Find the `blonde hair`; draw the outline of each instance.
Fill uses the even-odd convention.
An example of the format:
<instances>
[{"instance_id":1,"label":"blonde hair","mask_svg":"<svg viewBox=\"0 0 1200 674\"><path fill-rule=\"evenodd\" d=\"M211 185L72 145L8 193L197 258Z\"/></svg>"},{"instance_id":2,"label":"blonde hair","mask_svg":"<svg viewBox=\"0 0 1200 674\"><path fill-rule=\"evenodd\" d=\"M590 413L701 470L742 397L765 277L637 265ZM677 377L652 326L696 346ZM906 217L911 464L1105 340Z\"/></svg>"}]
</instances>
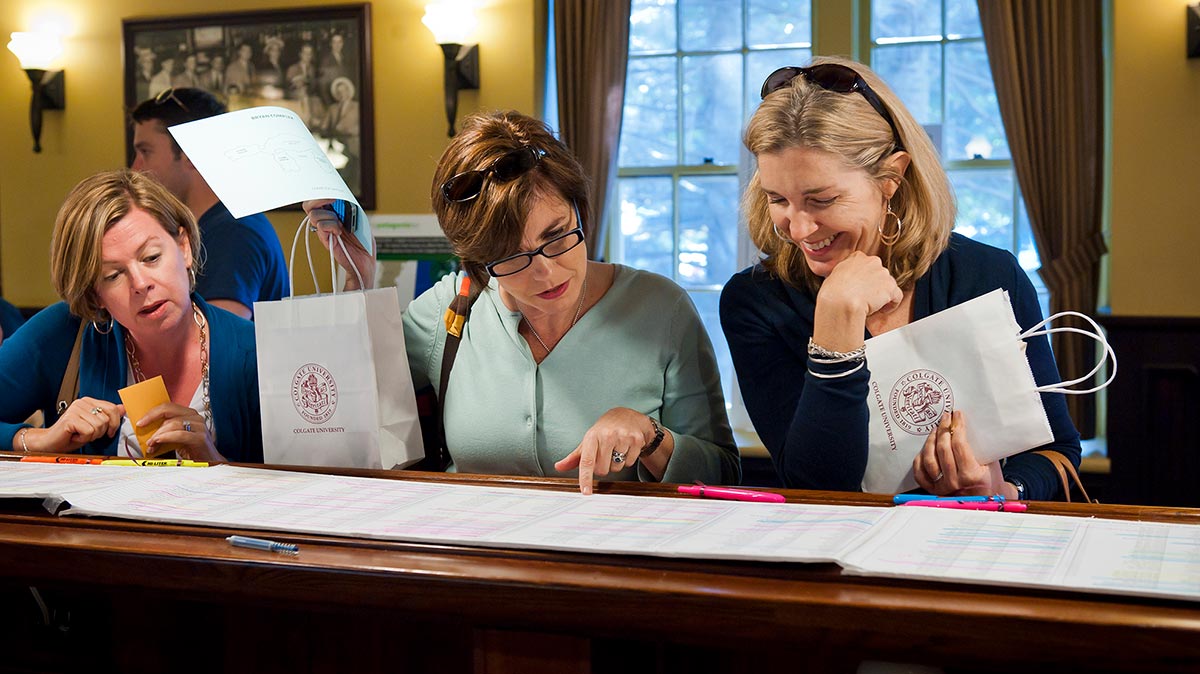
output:
<instances>
[{"instance_id":1,"label":"blonde hair","mask_svg":"<svg viewBox=\"0 0 1200 674\"><path fill-rule=\"evenodd\" d=\"M68 195L57 215L51 241L51 278L57 294L68 304L70 312L86 321L106 321L109 317L100 304L95 288L102 272L102 243L105 232L136 208L152 216L174 240L179 241L182 232L187 231L192 257L192 269L199 273L202 249L197 223L191 211L159 183L140 173L124 169L94 175L78 183Z\"/></svg>"},{"instance_id":2,"label":"blonde hair","mask_svg":"<svg viewBox=\"0 0 1200 674\"><path fill-rule=\"evenodd\" d=\"M903 176L885 164L896 150L891 127L859 92L839 93L823 89L799 74L786 86L768 95L753 115L742 138L747 149L756 157L797 147L817 149L838 156L848 167L865 171L879 186L891 179L900 185L889 203L893 211L903 222L901 234L884 257L887 267L901 288L911 288L948 245L956 210L952 191L936 150L928 136L892 90L868 67L845 58L819 57L812 64L838 64L855 70L877 95L893 118L902 143L911 159ZM789 285L816 292L822 280L809 269L799 248L775 235L766 196L760 186L757 168L741 201L752 240L765 256L761 264Z\"/></svg>"},{"instance_id":3,"label":"blonde hair","mask_svg":"<svg viewBox=\"0 0 1200 674\"><path fill-rule=\"evenodd\" d=\"M474 284L484 288L489 280L485 264L519 252L528 216L538 198L558 197L577 206L584 232L591 232L588 181L579 163L566 146L556 138L543 122L515 111L474 114L463 121L462 129L445 150L435 170L431 193L433 209L443 230ZM492 175L485 177L479 196L464 202L449 202L442 194L441 187L444 182L460 173L489 168L498 158L524 147L532 147L546 153L531 170L508 182L497 182Z\"/></svg>"}]
</instances>

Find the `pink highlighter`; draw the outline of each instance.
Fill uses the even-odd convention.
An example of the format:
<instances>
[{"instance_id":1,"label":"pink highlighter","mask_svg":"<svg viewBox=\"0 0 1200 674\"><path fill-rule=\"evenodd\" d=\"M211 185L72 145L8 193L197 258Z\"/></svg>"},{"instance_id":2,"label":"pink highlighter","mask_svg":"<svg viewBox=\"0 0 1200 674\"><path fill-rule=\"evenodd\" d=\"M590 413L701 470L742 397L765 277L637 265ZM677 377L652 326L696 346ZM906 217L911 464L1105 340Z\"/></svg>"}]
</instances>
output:
<instances>
[{"instance_id":1,"label":"pink highlighter","mask_svg":"<svg viewBox=\"0 0 1200 674\"><path fill-rule=\"evenodd\" d=\"M987 502L966 502L956 501L950 496L943 500L926 500L912 501L901 504L901 507L923 507L953 509L974 510L1002 512L1026 512L1027 504L1016 502L993 501Z\"/></svg>"},{"instance_id":2,"label":"pink highlighter","mask_svg":"<svg viewBox=\"0 0 1200 674\"><path fill-rule=\"evenodd\" d=\"M752 490L717 487L712 487L701 484L696 485L682 485L676 490L680 493L707 498L750 502L773 503L785 503L786 499L782 494Z\"/></svg>"}]
</instances>

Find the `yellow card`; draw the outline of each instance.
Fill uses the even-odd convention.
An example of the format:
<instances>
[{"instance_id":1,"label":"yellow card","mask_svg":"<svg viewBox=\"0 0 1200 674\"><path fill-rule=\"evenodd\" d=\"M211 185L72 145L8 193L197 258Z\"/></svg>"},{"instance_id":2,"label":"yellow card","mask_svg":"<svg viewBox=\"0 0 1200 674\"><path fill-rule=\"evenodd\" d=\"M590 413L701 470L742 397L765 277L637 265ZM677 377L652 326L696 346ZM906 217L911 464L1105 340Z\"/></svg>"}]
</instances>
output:
<instances>
[{"instance_id":1,"label":"yellow card","mask_svg":"<svg viewBox=\"0 0 1200 674\"><path fill-rule=\"evenodd\" d=\"M161 425L161 421L144 427L137 427L137 421L144 417L150 410L159 405L170 401L164 382L160 375L147 380L119 390L118 393L125 407L126 413L132 424L143 452L143 456L148 458L172 451L174 447L166 446L160 447L156 453L147 452L148 441Z\"/></svg>"}]
</instances>

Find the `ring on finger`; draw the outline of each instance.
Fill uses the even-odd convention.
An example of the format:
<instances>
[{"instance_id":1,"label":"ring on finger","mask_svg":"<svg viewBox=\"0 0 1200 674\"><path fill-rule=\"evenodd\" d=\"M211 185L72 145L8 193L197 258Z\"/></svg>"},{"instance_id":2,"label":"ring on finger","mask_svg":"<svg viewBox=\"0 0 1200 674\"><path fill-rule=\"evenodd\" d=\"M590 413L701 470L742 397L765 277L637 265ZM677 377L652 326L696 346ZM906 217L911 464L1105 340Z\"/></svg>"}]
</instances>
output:
<instances>
[{"instance_id":1,"label":"ring on finger","mask_svg":"<svg viewBox=\"0 0 1200 674\"><path fill-rule=\"evenodd\" d=\"M101 414L103 410L98 406L97 407L93 407L89 412L93 415L97 415Z\"/></svg>"},{"instance_id":2,"label":"ring on finger","mask_svg":"<svg viewBox=\"0 0 1200 674\"><path fill-rule=\"evenodd\" d=\"M932 477L932 482L936 483L944 478L944 471L939 471L936 476Z\"/></svg>"},{"instance_id":3,"label":"ring on finger","mask_svg":"<svg viewBox=\"0 0 1200 674\"><path fill-rule=\"evenodd\" d=\"M618 464L622 464L625 460L625 453L618 452L615 450L613 450L611 456L612 462Z\"/></svg>"},{"instance_id":4,"label":"ring on finger","mask_svg":"<svg viewBox=\"0 0 1200 674\"><path fill-rule=\"evenodd\" d=\"M186 432L191 432L192 430L192 426L190 422L191 421L185 421L183 425L183 430Z\"/></svg>"}]
</instances>

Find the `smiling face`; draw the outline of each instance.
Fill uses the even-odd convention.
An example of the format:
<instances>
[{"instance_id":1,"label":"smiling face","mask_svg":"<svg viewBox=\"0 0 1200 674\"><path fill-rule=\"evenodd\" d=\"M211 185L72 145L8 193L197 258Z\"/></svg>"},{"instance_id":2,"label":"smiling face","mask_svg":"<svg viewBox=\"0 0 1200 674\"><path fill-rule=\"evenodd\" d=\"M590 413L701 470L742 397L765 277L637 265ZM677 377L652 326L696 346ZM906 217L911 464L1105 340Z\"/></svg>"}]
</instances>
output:
<instances>
[{"instance_id":1,"label":"smiling face","mask_svg":"<svg viewBox=\"0 0 1200 674\"><path fill-rule=\"evenodd\" d=\"M188 270L192 263L188 234L181 230L178 240L174 239L152 215L134 207L129 213L114 224L105 232L102 242L102 270L95 287L99 305L136 337L175 329L181 320L190 320L191 312Z\"/></svg>"},{"instance_id":2,"label":"smiling face","mask_svg":"<svg viewBox=\"0 0 1200 674\"><path fill-rule=\"evenodd\" d=\"M537 317L564 312L573 315L578 304L587 267L586 245L578 245L567 252L552 258L536 254L530 266L519 272L498 279L501 296L507 308L520 311L527 316ZM572 205L556 195L538 197L530 211L525 225L520 252L532 251L549 241L579 226Z\"/></svg>"},{"instance_id":3,"label":"smiling face","mask_svg":"<svg viewBox=\"0 0 1200 674\"><path fill-rule=\"evenodd\" d=\"M760 185L767 197L770 217L777 231L799 246L811 271L819 277L828 277L837 264L856 250L871 255L880 255L882 248L878 228L886 210L886 203L897 187L893 181L876 182L865 170L848 167L832 153L803 147L791 147L778 152L760 154L757 159Z\"/></svg>"}]
</instances>

